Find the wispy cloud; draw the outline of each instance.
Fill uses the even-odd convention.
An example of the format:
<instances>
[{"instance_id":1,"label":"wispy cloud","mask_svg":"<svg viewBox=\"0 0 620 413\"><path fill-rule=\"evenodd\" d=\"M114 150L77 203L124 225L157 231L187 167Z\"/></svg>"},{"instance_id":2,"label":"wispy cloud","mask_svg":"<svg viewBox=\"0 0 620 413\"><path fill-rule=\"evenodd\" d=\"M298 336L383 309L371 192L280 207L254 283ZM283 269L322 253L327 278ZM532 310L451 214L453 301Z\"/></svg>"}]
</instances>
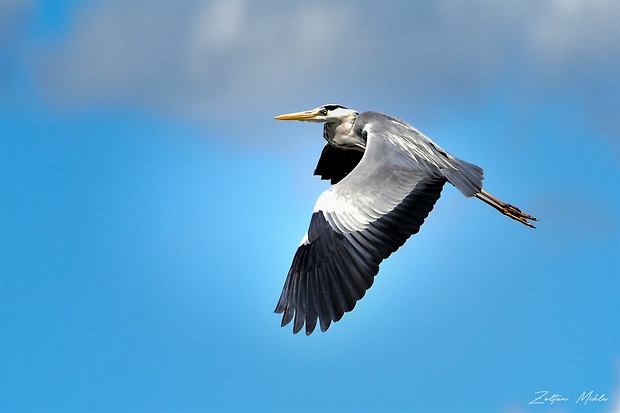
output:
<instances>
[{"instance_id":1,"label":"wispy cloud","mask_svg":"<svg viewBox=\"0 0 620 413\"><path fill-rule=\"evenodd\" d=\"M15 91L14 79L19 76L19 66L24 57L22 46L23 40L26 36L26 23L32 17L33 6L31 1L9 0L0 0L0 105L5 105L9 107L14 99Z\"/></svg>"},{"instance_id":2,"label":"wispy cloud","mask_svg":"<svg viewBox=\"0 0 620 413\"><path fill-rule=\"evenodd\" d=\"M195 1L173 2L91 2L80 7L66 37L43 53L38 64L39 83L51 103L67 107L116 104L138 106L207 120L225 117L227 112L243 110L247 117L273 109L283 100L306 106L341 96L357 101L389 102L404 101L421 109L447 100L468 103L505 81L513 82L526 100L545 94L577 94L595 123L611 133L620 129L613 109L620 97L609 88L607 78L620 71L620 55L615 39L620 38L620 28L613 16L620 15L620 3L612 1L586 2L563 0L539 3L473 1L465 3L448 1L408 4L400 2L259 2L218 0L210 2Z\"/></svg>"},{"instance_id":3,"label":"wispy cloud","mask_svg":"<svg viewBox=\"0 0 620 413\"><path fill-rule=\"evenodd\" d=\"M163 2L149 3L105 2L91 5L80 10L66 39L45 54L39 67L43 87L54 102L69 105L79 105L95 103L133 104L193 115L226 111L239 106L248 106L280 96L307 74L319 69L331 49L325 47L329 42L342 37L341 29L347 26L346 13L342 10L331 17L322 13L318 3L296 8L285 3L265 5L238 0L207 2Z\"/></svg>"}]
</instances>

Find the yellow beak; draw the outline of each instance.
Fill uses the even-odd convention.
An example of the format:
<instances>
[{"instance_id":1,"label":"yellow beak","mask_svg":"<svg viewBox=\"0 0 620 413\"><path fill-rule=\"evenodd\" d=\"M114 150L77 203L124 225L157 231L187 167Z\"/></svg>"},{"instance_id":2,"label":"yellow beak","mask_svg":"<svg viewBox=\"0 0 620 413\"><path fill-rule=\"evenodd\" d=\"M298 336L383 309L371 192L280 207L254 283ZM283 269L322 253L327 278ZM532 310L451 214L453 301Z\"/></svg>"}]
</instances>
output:
<instances>
[{"instance_id":1,"label":"yellow beak","mask_svg":"<svg viewBox=\"0 0 620 413\"><path fill-rule=\"evenodd\" d=\"M309 111L299 112L281 115L274 117L274 119L279 120L296 120L303 121L314 120L319 114L317 110L311 110Z\"/></svg>"}]
</instances>

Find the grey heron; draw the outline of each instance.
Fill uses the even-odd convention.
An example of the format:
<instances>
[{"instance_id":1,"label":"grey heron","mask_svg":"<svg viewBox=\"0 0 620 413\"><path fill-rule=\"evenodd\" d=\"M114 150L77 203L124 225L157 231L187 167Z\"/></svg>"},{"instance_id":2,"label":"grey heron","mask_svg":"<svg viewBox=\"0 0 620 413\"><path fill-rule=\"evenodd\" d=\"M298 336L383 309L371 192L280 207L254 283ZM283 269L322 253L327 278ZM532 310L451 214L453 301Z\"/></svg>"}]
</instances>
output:
<instances>
[{"instance_id":1,"label":"grey heron","mask_svg":"<svg viewBox=\"0 0 620 413\"><path fill-rule=\"evenodd\" d=\"M297 333L305 326L306 335L312 334L319 320L321 331L326 331L332 322L338 322L346 312L351 311L372 285L380 263L403 245L410 236L417 233L439 198L444 184L448 181L467 197L476 197L505 215L533 229L532 221L538 220L514 206L501 201L482 189L483 171L480 167L456 158L413 127L398 119L376 112L359 113L339 105L330 104L307 111L275 116L276 120L293 120L324 123L323 136L327 143L322 152L315 171L322 179L330 179L332 186L320 195L314 208L309 227L296 252L275 311L282 314L282 327L293 321L293 332Z\"/></svg>"}]
</instances>

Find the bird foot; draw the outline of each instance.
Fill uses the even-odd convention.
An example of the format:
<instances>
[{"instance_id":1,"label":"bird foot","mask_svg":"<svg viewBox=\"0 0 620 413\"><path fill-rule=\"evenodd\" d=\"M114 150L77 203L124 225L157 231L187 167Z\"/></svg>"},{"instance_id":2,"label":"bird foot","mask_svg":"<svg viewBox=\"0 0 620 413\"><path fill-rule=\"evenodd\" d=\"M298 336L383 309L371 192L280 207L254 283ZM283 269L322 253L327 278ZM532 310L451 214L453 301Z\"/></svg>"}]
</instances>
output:
<instances>
[{"instance_id":1,"label":"bird foot","mask_svg":"<svg viewBox=\"0 0 620 413\"><path fill-rule=\"evenodd\" d=\"M503 214L531 228L536 228L530 221L538 221L538 219L530 215L523 212L518 208L510 204L504 202L494 197L490 194L483 190L481 190L480 193L475 194L476 197L494 208Z\"/></svg>"}]
</instances>

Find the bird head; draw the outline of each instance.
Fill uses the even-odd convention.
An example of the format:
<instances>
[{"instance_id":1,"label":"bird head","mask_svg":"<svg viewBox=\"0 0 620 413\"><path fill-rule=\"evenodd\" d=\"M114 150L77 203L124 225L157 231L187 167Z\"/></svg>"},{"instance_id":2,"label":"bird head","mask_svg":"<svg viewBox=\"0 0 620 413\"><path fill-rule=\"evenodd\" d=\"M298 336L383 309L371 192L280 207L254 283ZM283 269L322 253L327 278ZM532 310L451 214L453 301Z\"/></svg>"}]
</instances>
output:
<instances>
[{"instance_id":1,"label":"bird head","mask_svg":"<svg viewBox=\"0 0 620 413\"><path fill-rule=\"evenodd\" d=\"M344 123L353 120L357 117L358 113L354 110L348 109L343 106L335 104L327 104L311 110L281 115L275 117L276 120L295 120L308 122L331 123Z\"/></svg>"}]
</instances>

